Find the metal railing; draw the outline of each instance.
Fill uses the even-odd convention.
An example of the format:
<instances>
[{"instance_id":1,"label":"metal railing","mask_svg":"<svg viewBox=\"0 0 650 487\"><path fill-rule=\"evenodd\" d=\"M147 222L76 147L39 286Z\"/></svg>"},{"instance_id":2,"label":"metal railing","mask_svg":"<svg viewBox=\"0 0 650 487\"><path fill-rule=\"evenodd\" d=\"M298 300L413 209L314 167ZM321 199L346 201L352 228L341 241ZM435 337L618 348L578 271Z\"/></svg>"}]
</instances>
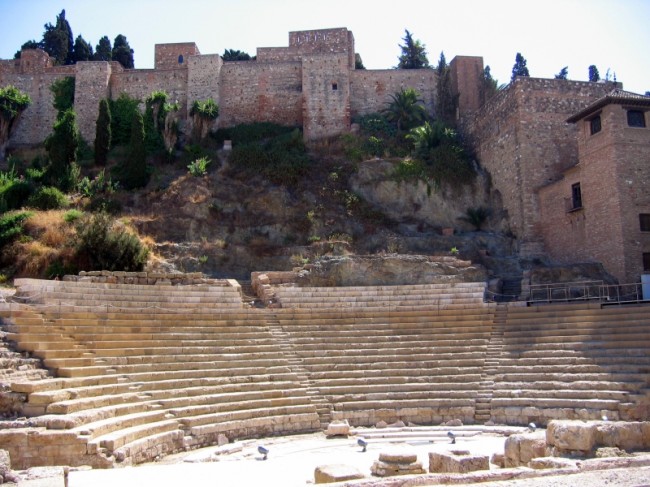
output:
<instances>
[{"instance_id":1,"label":"metal railing","mask_svg":"<svg viewBox=\"0 0 650 487\"><path fill-rule=\"evenodd\" d=\"M544 284L530 285L529 295L526 300L530 303L545 303L558 302L581 301L589 300L612 304L619 303L632 303L644 301L641 283L625 284L606 284L602 281L583 281L579 282Z\"/></svg>"}]
</instances>

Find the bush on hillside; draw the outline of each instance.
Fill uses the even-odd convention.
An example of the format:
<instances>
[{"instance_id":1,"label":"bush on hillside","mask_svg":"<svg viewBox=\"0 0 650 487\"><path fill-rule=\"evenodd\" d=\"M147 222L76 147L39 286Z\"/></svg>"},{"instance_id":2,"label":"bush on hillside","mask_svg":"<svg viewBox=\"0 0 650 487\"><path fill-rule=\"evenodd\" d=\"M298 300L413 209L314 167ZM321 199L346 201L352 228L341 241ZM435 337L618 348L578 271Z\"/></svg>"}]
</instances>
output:
<instances>
[{"instance_id":1,"label":"bush on hillside","mask_svg":"<svg viewBox=\"0 0 650 487\"><path fill-rule=\"evenodd\" d=\"M127 231L125 227L120 227L114 219L105 213L100 213L81 220L77 227L79 242L77 249L79 260L85 263L88 270L108 270L139 271L143 269L150 251L145 247L137 236Z\"/></svg>"},{"instance_id":2,"label":"bush on hillside","mask_svg":"<svg viewBox=\"0 0 650 487\"><path fill-rule=\"evenodd\" d=\"M6 213L0 217L0 249L6 245L22 234L24 221L33 214L30 212L20 212L16 213Z\"/></svg>"},{"instance_id":3,"label":"bush on hillside","mask_svg":"<svg viewBox=\"0 0 650 487\"><path fill-rule=\"evenodd\" d=\"M28 199L27 204L30 208L41 210L51 210L67 208L69 204L68 198L58 189L54 187L43 187L39 189Z\"/></svg>"}]
</instances>

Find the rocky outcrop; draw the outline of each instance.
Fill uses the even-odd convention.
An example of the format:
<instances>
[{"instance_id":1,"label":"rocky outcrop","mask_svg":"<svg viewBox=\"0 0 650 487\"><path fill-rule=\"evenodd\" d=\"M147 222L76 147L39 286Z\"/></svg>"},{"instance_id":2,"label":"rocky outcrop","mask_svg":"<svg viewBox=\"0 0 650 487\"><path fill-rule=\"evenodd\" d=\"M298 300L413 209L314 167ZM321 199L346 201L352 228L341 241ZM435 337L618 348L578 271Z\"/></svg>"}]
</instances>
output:
<instances>
[{"instance_id":1,"label":"rocky outcrop","mask_svg":"<svg viewBox=\"0 0 650 487\"><path fill-rule=\"evenodd\" d=\"M408 255L390 254L383 255L339 256L322 258L314 264L305 267L303 271L299 273L296 283L301 286L359 286L421 284L446 282L450 283L463 282L482 282L486 280L487 276L485 269L479 265L452 257L441 257L418 255Z\"/></svg>"}]
</instances>

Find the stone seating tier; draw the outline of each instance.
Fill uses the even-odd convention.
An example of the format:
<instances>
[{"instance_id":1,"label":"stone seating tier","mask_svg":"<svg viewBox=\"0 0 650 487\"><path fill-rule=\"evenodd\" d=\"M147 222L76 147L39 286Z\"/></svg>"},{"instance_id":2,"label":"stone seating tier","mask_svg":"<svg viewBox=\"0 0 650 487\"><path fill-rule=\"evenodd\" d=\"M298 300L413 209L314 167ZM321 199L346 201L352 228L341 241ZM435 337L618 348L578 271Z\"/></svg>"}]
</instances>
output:
<instances>
[{"instance_id":1,"label":"stone seating tier","mask_svg":"<svg viewBox=\"0 0 650 487\"><path fill-rule=\"evenodd\" d=\"M138 463L166 453L217 443L222 434L233 440L273 434L315 430L330 419L347 419L352 425L372 425L381 420L391 423L399 419L425 425L458 418L468 425L478 420L478 398L488 398L488 419L515 424L544 423L556 417L595 418L606 413L611 419L633 415L633 408L647 400L648 338L649 308L601 309L593 305L507 306L497 320L497 305L482 302L484 284L354 288L275 288L278 297L308 304L306 308L232 309L227 301L207 308L200 291L185 286L143 285L155 294L136 294L137 287L102 284L107 296L95 307L33 305L14 310L8 336L22 349L43 357L60 377L33 382L15 382L11 389L29 397L24 410L52 445L41 457L19 453L29 444L30 432L0 432L0 439L25 466L49 463L110 465L116 462ZM89 303L102 292L89 291L89 283L54 283L49 299ZM157 307L188 298L188 309L138 309L142 302ZM239 293L237 286L223 286L224 294ZM106 305L112 301L135 304L113 308Z\"/></svg>"}]
</instances>

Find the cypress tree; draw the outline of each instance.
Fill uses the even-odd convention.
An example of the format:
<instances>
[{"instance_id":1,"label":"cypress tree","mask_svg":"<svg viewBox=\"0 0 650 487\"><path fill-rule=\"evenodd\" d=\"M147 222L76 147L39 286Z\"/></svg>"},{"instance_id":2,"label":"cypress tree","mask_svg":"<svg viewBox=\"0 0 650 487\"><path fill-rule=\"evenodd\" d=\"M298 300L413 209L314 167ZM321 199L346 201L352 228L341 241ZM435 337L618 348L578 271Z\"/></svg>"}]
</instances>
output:
<instances>
[{"instance_id":1,"label":"cypress tree","mask_svg":"<svg viewBox=\"0 0 650 487\"><path fill-rule=\"evenodd\" d=\"M144 129L144 123L142 114L137 110L132 121L131 130L130 151L125 165L121 170L120 181L126 189L133 189L143 187L147 184L149 175L148 174L146 164L146 151L144 143L145 136Z\"/></svg>"},{"instance_id":2,"label":"cypress tree","mask_svg":"<svg viewBox=\"0 0 650 487\"><path fill-rule=\"evenodd\" d=\"M96 134L94 147L95 151L95 162L97 165L106 166L107 158L111 143L111 115L108 100L102 99L99 105L99 113L96 125Z\"/></svg>"},{"instance_id":3,"label":"cypress tree","mask_svg":"<svg viewBox=\"0 0 650 487\"><path fill-rule=\"evenodd\" d=\"M45 147L48 153L50 164L46 174L46 178L50 183L55 185L64 191L68 191L75 182L70 179L70 175L72 164L77 160L77 152L80 141L80 137L76 121L76 117L75 113L71 108L62 113L53 126L53 133L45 140Z\"/></svg>"}]
</instances>

